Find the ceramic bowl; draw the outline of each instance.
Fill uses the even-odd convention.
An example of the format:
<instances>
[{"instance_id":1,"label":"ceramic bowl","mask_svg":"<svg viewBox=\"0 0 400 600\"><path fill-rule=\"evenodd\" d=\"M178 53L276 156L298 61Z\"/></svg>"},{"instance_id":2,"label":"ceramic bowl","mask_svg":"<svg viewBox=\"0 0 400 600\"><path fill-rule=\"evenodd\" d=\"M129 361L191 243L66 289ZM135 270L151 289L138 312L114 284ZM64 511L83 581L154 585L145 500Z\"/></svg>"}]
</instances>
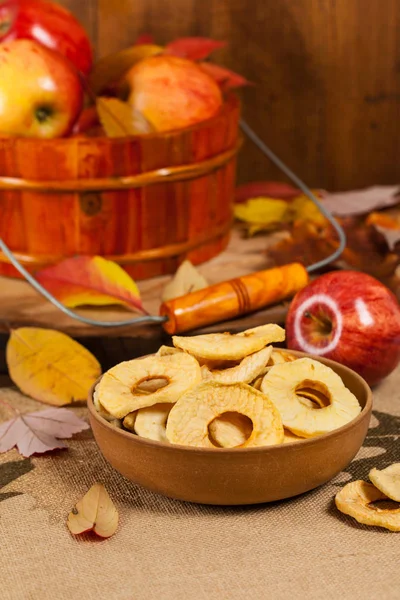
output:
<instances>
[{"instance_id":1,"label":"ceramic bowl","mask_svg":"<svg viewBox=\"0 0 400 600\"><path fill-rule=\"evenodd\" d=\"M352 370L333 361L317 357L312 357L333 369L358 399L362 410L356 418L344 426L329 433L312 439L281 445L261 447L225 449L195 448L152 441L114 427L97 414L93 402L93 387L89 394L88 405L90 422L98 447L107 461L126 478L154 492L176 499L198 503L218 505L242 505L264 503L289 498L311 490L331 480L351 462L362 445L368 429L372 406L372 393L366 382ZM301 357L310 355L299 352L289 351Z\"/></svg>"}]
</instances>

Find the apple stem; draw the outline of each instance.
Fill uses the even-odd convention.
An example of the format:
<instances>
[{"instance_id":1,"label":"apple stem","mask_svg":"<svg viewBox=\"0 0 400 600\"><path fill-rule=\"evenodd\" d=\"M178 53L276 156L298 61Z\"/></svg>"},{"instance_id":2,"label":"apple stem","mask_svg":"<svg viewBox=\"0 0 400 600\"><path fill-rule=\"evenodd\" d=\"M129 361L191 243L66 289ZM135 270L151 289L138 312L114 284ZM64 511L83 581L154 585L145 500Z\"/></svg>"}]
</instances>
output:
<instances>
[{"instance_id":1,"label":"apple stem","mask_svg":"<svg viewBox=\"0 0 400 600\"><path fill-rule=\"evenodd\" d=\"M319 326L321 333L330 333L332 330L332 324L328 320L321 317L318 317L314 315L307 311L304 313L304 317L308 319L311 319Z\"/></svg>"}]
</instances>

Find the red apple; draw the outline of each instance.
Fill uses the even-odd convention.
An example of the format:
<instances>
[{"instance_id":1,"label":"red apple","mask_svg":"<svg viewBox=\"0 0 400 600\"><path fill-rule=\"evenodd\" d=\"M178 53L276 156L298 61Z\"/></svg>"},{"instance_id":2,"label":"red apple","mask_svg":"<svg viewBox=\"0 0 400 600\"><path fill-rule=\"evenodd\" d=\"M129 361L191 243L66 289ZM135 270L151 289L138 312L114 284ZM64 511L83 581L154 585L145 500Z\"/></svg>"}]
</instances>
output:
<instances>
[{"instance_id":1,"label":"red apple","mask_svg":"<svg viewBox=\"0 0 400 600\"><path fill-rule=\"evenodd\" d=\"M5 42L17 39L31 39L39 42L45 46L62 54L79 70L84 74L88 74L91 68L93 59L91 45L87 34L82 26L70 12L56 3L46 0L6 0L5 5L0 4L0 38ZM18 11L15 16L16 6Z\"/></svg>"},{"instance_id":2,"label":"red apple","mask_svg":"<svg viewBox=\"0 0 400 600\"><path fill-rule=\"evenodd\" d=\"M0 41L2 41L10 32L14 26L17 17L18 11L18 0L0 0Z\"/></svg>"},{"instance_id":3,"label":"red apple","mask_svg":"<svg viewBox=\"0 0 400 600\"><path fill-rule=\"evenodd\" d=\"M20 137L53 138L67 135L71 130L81 110L83 99L83 93L80 79L76 71L62 55L47 48L36 42L29 40L16 40L8 43L0 44L0 135Z\"/></svg>"},{"instance_id":4,"label":"red apple","mask_svg":"<svg viewBox=\"0 0 400 600\"><path fill-rule=\"evenodd\" d=\"M220 89L213 79L207 74L194 62L190 60L169 55L159 55L142 60L132 67L124 77L130 88L130 94L128 100L133 109L143 114L156 131L167 131L187 127L208 119L216 115L221 108L223 101Z\"/></svg>"},{"instance_id":5,"label":"red apple","mask_svg":"<svg viewBox=\"0 0 400 600\"><path fill-rule=\"evenodd\" d=\"M286 321L286 339L288 348L298 350L332 359L349 367L357 372L371 385L376 384L394 370L400 361L400 310L398 301L389 289L373 277L356 271L338 271L325 274L317 278L296 294L290 305Z\"/></svg>"}]
</instances>

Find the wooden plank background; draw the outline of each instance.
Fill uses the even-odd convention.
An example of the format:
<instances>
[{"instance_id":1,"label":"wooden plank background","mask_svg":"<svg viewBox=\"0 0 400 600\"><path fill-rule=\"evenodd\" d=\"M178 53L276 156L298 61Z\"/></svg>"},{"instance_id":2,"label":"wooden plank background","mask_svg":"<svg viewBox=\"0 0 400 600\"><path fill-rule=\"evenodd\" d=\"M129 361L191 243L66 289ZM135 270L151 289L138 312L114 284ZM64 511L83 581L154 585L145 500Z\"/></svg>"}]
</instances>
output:
<instances>
[{"instance_id":1,"label":"wooden plank background","mask_svg":"<svg viewBox=\"0 0 400 600\"><path fill-rule=\"evenodd\" d=\"M129 45L143 32L152 32L161 44L178 36L195 35L210 36L228 41L229 47L215 54L215 61L242 73L256 84L242 92L244 116L274 150L309 184L331 190L349 189L368 185L400 182L400 149L399 120L400 96L400 0L107 0L60 0L62 4L71 9L87 28L99 56ZM241 153L239 175L241 181L263 178L284 179L253 146L247 143Z\"/></svg>"}]
</instances>

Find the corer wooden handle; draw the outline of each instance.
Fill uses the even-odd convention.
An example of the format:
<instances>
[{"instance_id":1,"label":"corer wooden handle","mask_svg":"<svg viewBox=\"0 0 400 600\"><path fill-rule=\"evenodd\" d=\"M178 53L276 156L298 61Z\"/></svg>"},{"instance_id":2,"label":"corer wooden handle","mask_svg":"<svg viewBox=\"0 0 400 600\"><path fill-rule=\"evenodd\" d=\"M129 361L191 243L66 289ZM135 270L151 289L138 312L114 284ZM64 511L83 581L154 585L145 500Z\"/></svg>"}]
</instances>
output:
<instances>
[{"instance_id":1,"label":"corer wooden handle","mask_svg":"<svg viewBox=\"0 0 400 600\"><path fill-rule=\"evenodd\" d=\"M163 303L160 308L160 314L168 317L168 321L163 324L165 331L171 335L188 331L240 316L293 297L295 293L307 285L309 278L305 267L299 263L292 263L284 266L258 272L213 285L203 289Z\"/></svg>"}]
</instances>

